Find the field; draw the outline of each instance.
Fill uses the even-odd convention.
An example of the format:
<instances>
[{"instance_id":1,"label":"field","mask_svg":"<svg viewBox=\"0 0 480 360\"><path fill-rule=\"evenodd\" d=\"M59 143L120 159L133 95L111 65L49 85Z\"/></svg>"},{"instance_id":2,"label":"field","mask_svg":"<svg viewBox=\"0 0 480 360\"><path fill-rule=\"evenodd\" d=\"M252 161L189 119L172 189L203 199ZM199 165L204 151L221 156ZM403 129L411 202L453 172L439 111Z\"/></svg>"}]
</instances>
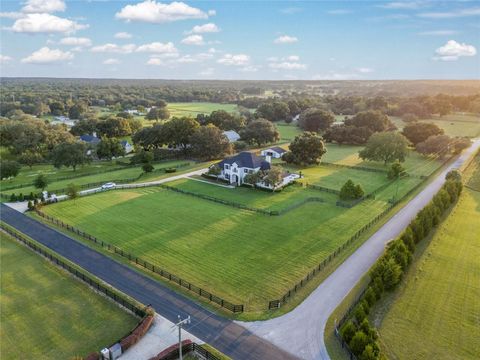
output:
<instances>
[{"instance_id":1,"label":"field","mask_svg":"<svg viewBox=\"0 0 480 360\"><path fill-rule=\"evenodd\" d=\"M199 114L209 114L214 111L219 110L224 110L228 112L237 112L237 104L208 103L210 102L184 102L182 103L168 103L167 107L172 117L177 116L177 117L184 116L188 116L195 117Z\"/></svg>"},{"instance_id":2,"label":"field","mask_svg":"<svg viewBox=\"0 0 480 360\"><path fill-rule=\"evenodd\" d=\"M429 119L422 120L420 121L427 122L432 122L444 130L446 135L453 136L465 136L473 138L480 135L480 116L471 114L451 114L442 117L436 116ZM398 126L396 127L402 128L405 124L400 118L396 118L392 117L392 121Z\"/></svg>"},{"instance_id":3,"label":"field","mask_svg":"<svg viewBox=\"0 0 480 360\"><path fill-rule=\"evenodd\" d=\"M480 192L465 188L460 200L450 215L440 226L406 277L405 284L393 300L393 304L386 311L379 329L382 347L389 359L476 359L480 351L480 323L479 319L480 309L480 272L479 268L480 250L478 235L480 231ZM480 168L477 168L474 181L480 181Z\"/></svg>"},{"instance_id":4,"label":"field","mask_svg":"<svg viewBox=\"0 0 480 360\"><path fill-rule=\"evenodd\" d=\"M120 309L116 305L91 291L86 286L52 265L38 255L25 248L6 235L0 233L1 243L0 249L2 278L1 285L1 320L0 357L5 360L26 358L45 359L69 359L75 356L83 356L109 345L126 334L136 325L137 319Z\"/></svg>"},{"instance_id":5,"label":"field","mask_svg":"<svg viewBox=\"0 0 480 360\"><path fill-rule=\"evenodd\" d=\"M185 178L168 184L192 192L243 204L252 207L270 210L281 210L301 202L308 197L322 198L326 202L304 204L280 216L269 216L216 203L196 197L159 188L114 191L48 206L43 211L85 231L164 268L191 282L232 302L245 304L248 312L263 311L268 301L277 298L365 224L387 207L389 199L397 193L399 197L421 181L416 177L409 177L389 186L377 195L375 200L367 200L352 208L348 209L336 206L337 197L332 194L292 185L278 194L245 188L230 189ZM338 189L348 178L361 183L369 191L388 181L385 175L357 170L329 167L323 165L303 170L308 173L305 180ZM352 155L353 148L348 153L342 146L342 155L337 155L338 160Z\"/></svg>"},{"instance_id":6,"label":"field","mask_svg":"<svg viewBox=\"0 0 480 360\"><path fill-rule=\"evenodd\" d=\"M81 185L98 182L105 182L126 179L135 178L143 173L141 166L129 167L121 167L112 162L97 162L79 168L74 173L72 169L61 168L57 169L50 165L40 165L34 166L31 170L27 167L23 167L19 175L12 180L5 180L1 182L1 187L8 189L1 193L8 194L14 193L17 194L22 193L25 195L31 192L40 192L31 185L20 188L8 190L9 187L19 184L27 184L32 182L38 174L45 174L50 181L47 190L55 190L64 188L69 184L73 183L77 185ZM153 164L156 169L168 167L188 163L188 161L182 160L174 160ZM167 175L162 172L154 172L149 174L144 174L138 181L143 181L162 178ZM195 167L194 162L189 166L179 168L178 171L184 171ZM56 181L54 180L64 177L77 176L79 177ZM117 169L117 170L104 172L109 169Z\"/></svg>"}]
</instances>

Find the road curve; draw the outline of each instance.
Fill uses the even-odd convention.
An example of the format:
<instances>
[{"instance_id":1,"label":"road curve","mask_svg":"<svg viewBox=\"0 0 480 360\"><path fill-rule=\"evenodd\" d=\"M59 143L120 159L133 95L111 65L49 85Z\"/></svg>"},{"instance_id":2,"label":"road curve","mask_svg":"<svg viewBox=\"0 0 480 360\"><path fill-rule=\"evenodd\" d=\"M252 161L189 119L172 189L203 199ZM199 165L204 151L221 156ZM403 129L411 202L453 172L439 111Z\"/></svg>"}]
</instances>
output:
<instances>
[{"instance_id":1,"label":"road curve","mask_svg":"<svg viewBox=\"0 0 480 360\"><path fill-rule=\"evenodd\" d=\"M337 307L383 252L386 242L400 235L421 208L425 207L443 185L446 173L452 169L460 167L480 146L480 139L477 139L457 160L446 168L413 199L375 233L353 254L341 265L313 292L298 306L290 312L280 317L265 321L249 322L237 322L262 338L293 354L307 360L330 359L324 343L324 330L329 316Z\"/></svg>"},{"instance_id":2,"label":"road curve","mask_svg":"<svg viewBox=\"0 0 480 360\"><path fill-rule=\"evenodd\" d=\"M1 220L44 245L88 271L112 286L144 304L151 304L157 312L172 322L176 322L178 314L184 318L190 314L192 320L190 325L183 327L187 332L210 344L232 358L242 360L246 359L263 360L288 360L297 358L292 355L259 338L243 327L208 310L186 297L173 291L173 290L125 265L118 262L36 220L29 217L1 203L0 211Z\"/></svg>"}]
</instances>

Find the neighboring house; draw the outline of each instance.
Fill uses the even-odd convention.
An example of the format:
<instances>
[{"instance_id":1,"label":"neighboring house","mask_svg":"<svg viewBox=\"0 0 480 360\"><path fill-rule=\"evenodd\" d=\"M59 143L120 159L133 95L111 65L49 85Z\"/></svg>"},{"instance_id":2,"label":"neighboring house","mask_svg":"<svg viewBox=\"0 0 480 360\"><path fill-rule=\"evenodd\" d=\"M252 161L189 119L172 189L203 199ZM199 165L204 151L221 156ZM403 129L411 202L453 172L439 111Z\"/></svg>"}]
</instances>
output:
<instances>
[{"instance_id":1,"label":"neighboring house","mask_svg":"<svg viewBox=\"0 0 480 360\"><path fill-rule=\"evenodd\" d=\"M253 153L249 152L242 152L234 156L226 159L216 164L220 168L221 172L218 177L227 181L231 184L234 184L239 186L243 184L245 176L250 173L255 173L261 170L270 170L270 163L264 160Z\"/></svg>"},{"instance_id":2,"label":"neighboring house","mask_svg":"<svg viewBox=\"0 0 480 360\"><path fill-rule=\"evenodd\" d=\"M127 154L131 153L134 149L134 148L127 140L123 140L122 139L121 144L125 152L125 154Z\"/></svg>"},{"instance_id":3,"label":"neighboring house","mask_svg":"<svg viewBox=\"0 0 480 360\"><path fill-rule=\"evenodd\" d=\"M267 184L263 181L256 183L256 186L259 187L272 190L276 190L281 188L298 179L302 177L298 174L293 173L285 172L282 177L282 181L274 187L272 186L273 185Z\"/></svg>"},{"instance_id":4,"label":"neighboring house","mask_svg":"<svg viewBox=\"0 0 480 360\"><path fill-rule=\"evenodd\" d=\"M80 136L80 140L85 142L88 144L92 145L96 145L101 141L100 138L97 137L95 132L92 134L94 135L86 134Z\"/></svg>"},{"instance_id":5,"label":"neighboring house","mask_svg":"<svg viewBox=\"0 0 480 360\"><path fill-rule=\"evenodd\" d=\"M280 159L287 151L281 147L275 146L261 151L261 155L265 157L271 156L269 157L273 158Z\"/></svg>"},{"instance_id":6,"label":"neighboring house","mask_svg":"<svg viewBox=\"0 0 480 360\"><path fill-rule=\"evenodd\" d=\"M223 132L223 133L228 139L230 143L238 141L240 138L240 136L236 131L230 130L226 131Z\"/></svg>"}]
</instances>

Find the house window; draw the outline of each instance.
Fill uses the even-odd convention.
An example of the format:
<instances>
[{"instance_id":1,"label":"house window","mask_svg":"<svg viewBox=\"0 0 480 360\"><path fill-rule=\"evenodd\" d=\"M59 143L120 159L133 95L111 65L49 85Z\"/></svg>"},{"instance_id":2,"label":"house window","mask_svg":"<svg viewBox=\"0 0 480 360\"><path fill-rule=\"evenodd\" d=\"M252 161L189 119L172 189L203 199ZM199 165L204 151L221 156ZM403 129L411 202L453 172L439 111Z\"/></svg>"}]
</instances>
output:
<instances>
[{"instance_id":1,"label":"house window","mask_svg":"<svg viewBox=\"0 0 480 360\"><path fill-rule=\"evenodd\" d=\"M224 174L224 176L225 180L230 181L230 176L228 174Z\"/></svg>"},{"instance_id":2,"label":"house window","mask_svg":"<svg viewBox=\"0 0 480 360\"><path fill-rule=\"evenodd\" d=\"M230 166L226 164L225 165L225 170L229 170Z\"/></svg>"},{"instance_id":3,"label":"house window","mask_svg":"<svg viewBox=\"0 0 480 360\"><path fill-rule=\"evenodd\" d=\"M236 173L237 173L237 168L233 168L233 172Z\"/></svg>"},{"instance_id":4,"label":"house window","mask_svg":"<svg viewBox=\"0 0 480 360\"><path fill-rule=\"evenodd\" d=\"M250 171L248 169L244 169L244 173L248 173Z\"/></svg>"}]
</instances>

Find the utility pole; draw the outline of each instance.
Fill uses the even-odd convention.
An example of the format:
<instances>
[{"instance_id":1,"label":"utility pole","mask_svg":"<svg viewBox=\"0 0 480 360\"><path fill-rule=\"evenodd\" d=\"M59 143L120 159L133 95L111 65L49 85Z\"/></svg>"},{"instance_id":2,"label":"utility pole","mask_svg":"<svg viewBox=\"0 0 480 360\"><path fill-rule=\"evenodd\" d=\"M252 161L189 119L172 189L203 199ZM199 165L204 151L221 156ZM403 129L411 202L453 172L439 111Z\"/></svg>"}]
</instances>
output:
<instances>
[{"instance_id":1,"label":"utility pole","mask_svg":"<svg viewBox=\"0 0 480 360\"><path fill-rule=\"evenodd\" d=\"M179 345L179 360L183 360L182 349L181 331L184 324L190 324L190 316L189 316L183 320L181 320L181 316L179 314L178 317L179 322L176 324L174 325L178 327Z\"/></svg>"}]
</instances>

